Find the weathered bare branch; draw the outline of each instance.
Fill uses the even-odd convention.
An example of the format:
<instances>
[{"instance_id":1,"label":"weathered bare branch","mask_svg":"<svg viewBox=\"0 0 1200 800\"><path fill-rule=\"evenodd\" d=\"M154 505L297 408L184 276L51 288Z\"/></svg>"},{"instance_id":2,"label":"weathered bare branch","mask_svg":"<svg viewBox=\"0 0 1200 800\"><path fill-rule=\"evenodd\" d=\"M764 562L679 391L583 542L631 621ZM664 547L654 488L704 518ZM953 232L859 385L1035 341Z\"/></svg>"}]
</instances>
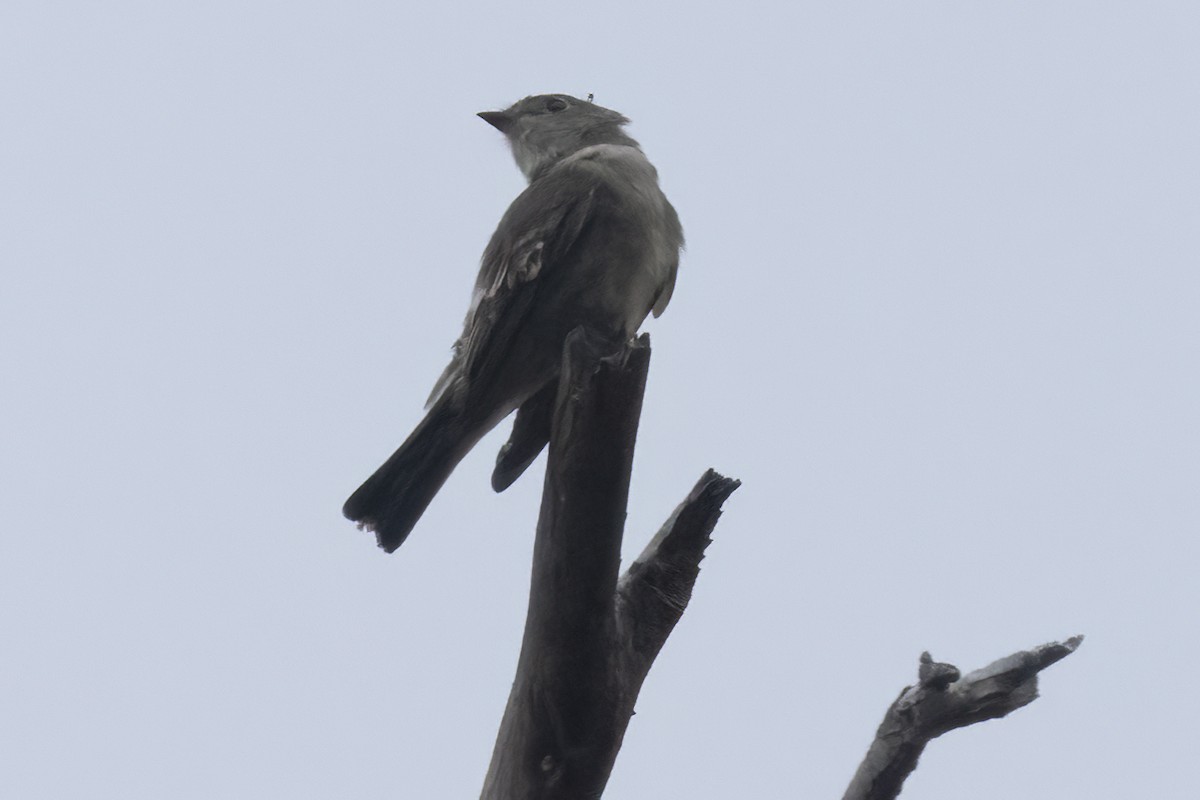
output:
<instances>
[{"instance_id":1,"label":"weathered bare branch","mask_svg":"<svg viewBox=\"0 0 1200 800\"><path fill-rule=\"evenodd\" d=\"M999 718L1037 699L1037 673L1077 650L1083 639L1080 635L1062 642L1050 643L1000 659L963 677L953 665L934 662L927 651L921 655L918 685L906 687L888 710L864 759L847 789L843 800L890 800L898 795L906 778L913 771L926 744L932 739L951 730L985 720Z\"/></svg>"},{"instance_id":2,"label":"weathered bare branch","mask_svg":"<svg viewBox=\"0 0 1200 800\"><path fill-rule=\"evenodd\" d=\"M626 653L630 660L629 669L644 676L689 602L705 550L711 541L710 535L720 517L722 504L740 485L740 481L723 477L710 468L622 577L618 590L620 623L626 637Z\"/></svg>"},{"instance_id":3,"label":"weathered bare branch","mask_svg":"<svg viewBox=\"0 0 1200 800\"><path fill-rule=\"evenodd\" d=\"M721 504L739 484L709 471L618 585L620 553L633 452L650 354L646 335L609 356L612 347L577 330L568 338L552 421L545 485L534 550L529 608L517 672L482 793L483 800L544 800L600 797L611 771L640 688L654 658L686 605Z\"/></svg>"}]
</instances>

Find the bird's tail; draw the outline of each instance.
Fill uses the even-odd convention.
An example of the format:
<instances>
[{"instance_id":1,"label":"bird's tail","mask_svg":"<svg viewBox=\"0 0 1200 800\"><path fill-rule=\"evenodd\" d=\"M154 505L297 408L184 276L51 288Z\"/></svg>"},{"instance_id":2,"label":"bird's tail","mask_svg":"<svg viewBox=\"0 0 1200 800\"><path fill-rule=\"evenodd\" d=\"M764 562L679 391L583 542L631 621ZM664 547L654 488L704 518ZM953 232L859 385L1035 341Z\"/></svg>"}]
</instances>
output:
<instances>
[{"instance_id":1,"label":"bird's tail","mask_svg":"<svg viewBox=\"0 0 1200 800\"><path fill-rule=\"evenodd\" d=\"M403 543L438 491L461 460L491 426L468 421L447 397L443 396L433 406L409 437L389 459L349 497L343 508L344 516L376 534L379 546L390 553Z\"/></svg>"}]
</instances>

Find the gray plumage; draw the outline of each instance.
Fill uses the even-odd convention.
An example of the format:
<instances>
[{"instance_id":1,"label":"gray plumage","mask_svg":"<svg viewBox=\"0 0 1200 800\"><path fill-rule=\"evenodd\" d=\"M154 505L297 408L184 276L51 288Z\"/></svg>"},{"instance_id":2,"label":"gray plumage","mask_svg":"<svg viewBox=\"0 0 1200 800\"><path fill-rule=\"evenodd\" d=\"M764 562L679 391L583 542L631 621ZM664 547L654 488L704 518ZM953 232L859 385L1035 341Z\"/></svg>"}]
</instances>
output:
<instances>
[{"instance_id":1,"label":"gray plumage","mask_svg":"<svg viewBox=\"0 0 1200 800\"><path fill-rule=\"evenodd\" d=\"M647 314L661 315L672 295L683 236L677 214L658 186L656 171L623 127L629 121L619 113L567 95L543 95L524 98L506 110L478 114L504 134L529 185L510 205L486 248L461 337L455 344L453 357L429 396L427 415L400 448L345 502L344 515L376 533L379 545L390 552L400 545L459 461L493 426L519 408L512 438L498 458L493 484L498 492L515 480L545 445L564 339L577 326L618 343L634 335Z\"/></svg>"}]
</instances>

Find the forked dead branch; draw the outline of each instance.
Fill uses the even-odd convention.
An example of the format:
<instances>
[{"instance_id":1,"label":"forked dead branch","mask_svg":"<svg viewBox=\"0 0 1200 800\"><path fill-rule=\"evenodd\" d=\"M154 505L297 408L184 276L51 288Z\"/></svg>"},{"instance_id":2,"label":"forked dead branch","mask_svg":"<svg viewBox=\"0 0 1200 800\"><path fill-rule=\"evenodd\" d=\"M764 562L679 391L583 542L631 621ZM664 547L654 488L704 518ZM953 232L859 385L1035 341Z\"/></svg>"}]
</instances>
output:
<instances>
[{"instance_id":1,"label":"forked dead branch","mask_svg":"<svg viewBox=\"0 0 1200 800\"><path fill-rule=\"evenodd\" d=\"M709 469L623 575L618 573L633 453L650 355L647 335L614 351L610 344L579 329L568 336L552 417L548 463L534 550L529 607L517 671L483 789L482 800L564 800L602 796L647 672L687 606L723 503L740 484ZM963 677L954 666L935 662L927 653L921 656L918 684L906 688L888 710L870 748L844 796L844 800L888 800L897 796L928 741L950 730L1004 715L1037 699L1037 673L1076 650L1082 636L1013 654Z\"/></svg>"},{"instance_id":2,"label":"forked dead branch","mask_svg":"<svg viewBox=\"0 0 1200 800\"><path fill-rule=\"evenodd\" d=\"M618 571L634 446L650 355L649 339L646 335L605 357L606 348L578 330L568 338L554 414L543 498L535 542L529 608L517 673L501 725L482 796L487 800L518 798L594 798L603 792L647 672L687 605L706 548L724 502L740 483L708 470L623 576Z\"/></svg>"}]
</instances>

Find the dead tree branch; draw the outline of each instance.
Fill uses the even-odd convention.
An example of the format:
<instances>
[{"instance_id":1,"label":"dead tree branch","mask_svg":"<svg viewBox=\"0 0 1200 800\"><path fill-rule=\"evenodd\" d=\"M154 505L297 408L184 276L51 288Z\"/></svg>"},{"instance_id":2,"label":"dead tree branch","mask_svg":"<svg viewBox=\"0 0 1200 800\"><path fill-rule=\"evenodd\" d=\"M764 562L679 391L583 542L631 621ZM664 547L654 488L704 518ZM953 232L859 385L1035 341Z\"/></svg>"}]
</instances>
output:
<instances>
[{"instance_id":1,"label":"dead tree branch","mask_svg":"<svg viewBox=\"0 0 1200 800\"><path fill-rule=\"evenodd\" d=\"M740 484L709 470L625 574L617 580L634 446L650 354L646 335L604 358L605 347L578 329L568 337L554 412L544 490L534 550L530 600L517 672L482 793L483 800L538 800L596 798L603 792L648 669L686 607L722 503Z\"/></svg>"},{"instance_id":2,"label":"dead tree branch","mask_svg":"<svg viewBox=\"0 0 1200 800\"><path fill-rule=\"evenodd\" d=\"M1038 672L1076 651L1083 639L1080 635L1061 642L1050 643L1000 659L962 678L954 665L934 662L927 651L921 655L918 685L906 687L888 710L865 757L842 800L890 800L898 795L906 778L913 771L926 744L932 739L951 730L985 720L999 718L1032 702L1038 697L1037 684Z\"/></svg>"}]
</instances>

